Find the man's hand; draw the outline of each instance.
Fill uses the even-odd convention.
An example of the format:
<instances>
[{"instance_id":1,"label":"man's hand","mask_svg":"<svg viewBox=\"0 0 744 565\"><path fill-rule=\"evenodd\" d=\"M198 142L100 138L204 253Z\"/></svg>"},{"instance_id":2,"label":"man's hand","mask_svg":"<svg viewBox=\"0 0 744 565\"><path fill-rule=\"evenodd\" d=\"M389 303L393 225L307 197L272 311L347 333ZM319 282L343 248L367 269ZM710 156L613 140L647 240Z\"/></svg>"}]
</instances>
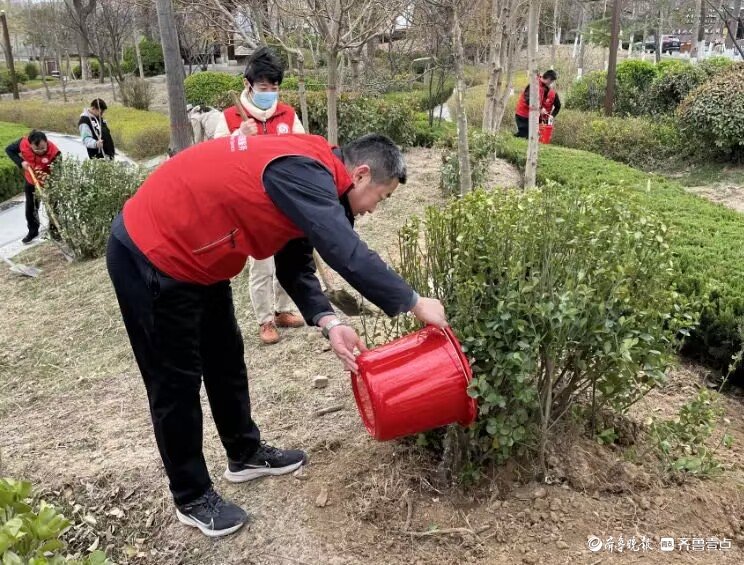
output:
<instances>
[{"instance_id":1,"label":"man's hand","mask_svg":"<svg viewBox=\"0 0 744 565\"><path fill-rule=\"evenodd\" d=\"M30 165L28 162L24 161L23 161L21 165L21 166L24 171L29 169Z\"/></svg>"},{"instance_id":2,"label":"man's hand","mask_svg":"<svg viewBox=\"0 0 744 565\"><path fill-rule=\"evenodd\" d=\"M258 128L255 119L249 119L241 123L239 130L242 135L246 136L257 135L258 133Z\"/></svg>"},{"instance_id":3,"label":"man's hand","mask_svg":"<svg viewBox=\"0 0 744 565\"><path fill-rule=\"evenodd\" d=\"M415 306L411 309L411 313L421 322L443 328L447 326L448 324L443 306L439 300L431 298L420 297Z\"/></svg>"},{"instance_id":4,"label":"man's hand","mask_svg":"<svg viewBox=\"0 0 744 565\"><path fill-rule=\"evenodd\" d=\"M345 325L339 325L330 329L329 336L329 340L331 347L335 354L342 362L346 370L357 373L358 369L355 352L356 351L362 352L367 350L366 346L354 329ZM330 315L322 318L318 321L318 325L322 328L337 317Z\"/></svg>"},{"instance_id":5,"label":"man's hand","mask_svg":"<svg viewBox=\"0 0 744 565\"><path fill-rule=\"evenodd\" d=\"M98 140L96 143L97 148L101 149L103 146L103 140Z\"/></svg>"}]
</instances>

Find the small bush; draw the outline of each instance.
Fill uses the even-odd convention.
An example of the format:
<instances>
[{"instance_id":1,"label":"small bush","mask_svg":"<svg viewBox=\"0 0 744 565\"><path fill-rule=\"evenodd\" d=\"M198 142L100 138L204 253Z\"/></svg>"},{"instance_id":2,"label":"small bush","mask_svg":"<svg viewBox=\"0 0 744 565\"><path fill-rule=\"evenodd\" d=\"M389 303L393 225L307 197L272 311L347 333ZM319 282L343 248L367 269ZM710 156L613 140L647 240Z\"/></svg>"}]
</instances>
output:
<instances>
[{"instance_id":1,"label":"small bush","mask_svg":"<svg viewBox=\"0 0 744 565\"><path fill-rule=\"evenodd\" d=\"M656 79L651 86L647 102L647 112L656 115L673 113L681 102L689 93L707 80L708 76L700 67L691 65L682 65L671 68Z\"/></svg>"},{"instance_id":2,"label":"small bush","mask_svg":"<svg viewBox=\"0 0 744 565\"><path fill-rule=\"evenodd\" d=\"M139 44L141 59L142 57L143 70L146 77L156 76L165 73L165 68L163 54L161 44L143 37ZM132 73L138 70L138 65L134 46L130 46L125 49L122 67L123 72Z\"/></svg>"},{"instance_id":3,"label":"small bush","mask_svg":"<svg viewBox=\"0 0 744 565\"><path fill-rule=\"evenodd\" d=\"M730 160L740 160L744 158L744 85L744 64L739 64L726 71L713 77L688 95L678 109L677 114L683 133L694 143L699 144L701 148L710 148L714 154Z\"/></svg>"},{"instance_id":4,"label":"small bush","mask_svg":"<svg viewBox=\"0 0 744 565\"><path fill-rule=\"evenodd\" d=\"M470 162L473 187L484 187L487 180L487 173L499 144L499 137L474 129L469 131ZM440 187L445 195L452 195L459 194L460 190L459 167L459 158L456 150L452 150L442 155L442 162L440 180ZM454 138L449 148L454 149L455 143ZM456 126L452 135L456 136Z\"/></svg>"},{"instance_id":5,"label":"small bush","mask_svg":"<svg viewBox=\"0 0 744 565\"><path fill-rule=\"evenodd\" d=\"M6 155L4 149L9 144L28 134L30 129L24 126L17 124L0 122L0 203L14 196L22 191L23 186L22 177L18 168Z\"/></svg>"},{"instance_id":6,"label":"small bush","mask_svg":"<svg viewBox=\"0 0 744 565\"><path fill-rule=\"evenodd\" d=\"M144 173L141 169L122 162L95 159L86 161L66 160L53 169L47 188L50 204L56 211L63 239L78 258L96 258L104 253L112 221L121 210L126 200L134 194L144 179Z\"/></svg>"},{"instance_id":7,"label":"small bush","mask_svg":"<svg viewBox=\"0 0 744 565\"><path fill-rule=\"evenodd\" d=\"M585 74L581 79L574 82L569 89L566 99L566 108L587 111L599 111L603 106L607 82L607 73L604 71L596 71Z\"/></svg>"},{"instance_id":8,"label":"small bush","mask_svg":"<svg viewBox=\"0 0 744 565\"><path fill-rule=\"evenodd\" d=\"M383 133L403 147L411 146L415 140L414 112L407 104L390 102L382 98L370 98L351 93L343 93L338 96L338 105L339 143L344 143L371 132ZM307 92L309 133L327 136L327 105L325 92ZM293 92L283 92L282 99L300 112L299 95Z\"/></svg>"},{"instance_id":9,"label":"small bush","mask_svg":"<svg viewBox=\"0 0 744 565\"><path fill-rule=\"evenodd\" d=\"M715 56L703 60L698 63L698 67L709 77L711 77L725 71L729 70L735 63L727 57Z\"/></svg>"},{"instance_id":10,"label":"small bush","mask_svg":"<svg viewBox=\"0 0 744 565\"><path fill-rule=\"evenodd\" d=\"M326 85L316 77L306 76L305 79L305 87L306 91L323 91L326 89ZM288 76L285 76L281 85L281 90L296 91L299 89L299 77L295 75ZM241 88L242 90L242 83Z\"/></svg>"},{"instance_id":11,"label":"small bush","mask_svg":"<svg viewBox=\"0 0 744 565\"><path fill-rule=\"evenodd\" d=\"M456 135L456 127L454 123L439 119L435 117L433 125L429 124L428 114L420 112L416 114L415 123L415 136L413 145L419 147L433 147L437 145L444 145L448 146L452 144Z\"/></svg>"},{"instance_id":12,"label":"small bush","mask_svg":"<svg viewBox=\"0 0 744 565\"><path fill-rule=\"evenodd\" d=\"M24 71L27 76L29 80L35 80L39 75L39 68L36 63L29 62L24 65Z\"/></svg>"},{"instance_id":13,"label":"small bush","mask_svg":"<svg viewBox=\"0 0 744 565\"><path fill-rule=\"evenodd\" d=\"M125 106L141 110L148 110L153 98L153 89L151 84L145 80L133 77L127 77L120 86L120 92L122 96L123 103Z\"/></svg>"},{"instance_id":14,"label":"small bush","mask_svg":"<svg viewBox=\"0 0 744 565\"><path fill-rule=\"evenodd\" d=\"M106 118L118 149L135 159L146 158L164 154L167 150L170 138L170 133L168 117L160 113L143 111L111 104L106 114ZM30 128L36 128L54 132L75 135L79 133L77 124L81 110L80 104L59 104L36 101L7 101L0 104L0 121L16 122Z\"/></svg>"},{"instance_id":15,"label":"small bush","mask_svg":"<svg viewBox=\"0 0 744 565\"><path fill-rule=\"evenodd\" d=\"M5 68L0 69L0 94L4 94L12 92L12 89L9 71ZM28 78L24 72L20 69L16 69L16 80L19 85L24 83L28 81Z\"/></svg>"},{"instance_id":16,"label":"small bush","mask_svg":"<svg viewBox=\"0 0 744 565\"><path fill-rule=\"evenodd\" d=\"M615 105L615 111L622 115L638 116L644 113L648 90L658 73L658 68L651 62L634 59L629 59L617 65L617 85Z\"/></svg>"},{"instance_id":17,"label":"small bush","mask_svg":"<svg viewBox=\"0 0 744 565\"><path fill-rule=\"evenodd\" d=\"M32 491L31 483L0 477L0 561L5 565L110 565L111 563L102 551L95 551L80 559L67 557L66 545L61 539L72 524L57 509L43 500L39 500Z\"/></svg>"},{"instance_id":18,"label":"small bush","mask_svg":"<svg viewBox=\"0 0 744 565\"><path fill-rule=\"evenodd\" d=\"M101 67L99 61L96 59L89 59L88 64L90 71L89 78L94 79L100 78ZM82 79L82 73L81 66L78 64L72 67L71 72L73 78L78 79Z\"/></svg>"},{"instance_id":19,"label":"small bush","mask_svg":"<svg viewBox=\"0 0 744 565\"><path fill-rule=\"evenodd\" d=\"M479 401L478 419L470 430L472 450L477 459L502 461L530 445L577 402L587 396L594 399L593 410L611 407L622 411L664 380L664 372L672 356L675 329L681 321L675 313L676 295L671 288L673 268L665 227L658 218L629 204L620 190L597 184L587 191L547 184L541 191L476 191L442 209L429 209L424 223L412 222L401 233L401 273L421 293L440 298L472 364L474 376L468 393Z\"/></svg>"},{"instance_id":20,"label":"small bush","mask_svg":"<svg viewBox=\"0 0 744 565\"><path fill-rule=\"evenodd\" d=\"M229 91L233 90L239 93L243 90L243 86L242 77L218 72L206 71L193 74L186 78L184 83L185 87L185 93L187 102L191 104L204 104L222 109L233 103L230 100L226 95Z\"/></svg>"}]
</instances>

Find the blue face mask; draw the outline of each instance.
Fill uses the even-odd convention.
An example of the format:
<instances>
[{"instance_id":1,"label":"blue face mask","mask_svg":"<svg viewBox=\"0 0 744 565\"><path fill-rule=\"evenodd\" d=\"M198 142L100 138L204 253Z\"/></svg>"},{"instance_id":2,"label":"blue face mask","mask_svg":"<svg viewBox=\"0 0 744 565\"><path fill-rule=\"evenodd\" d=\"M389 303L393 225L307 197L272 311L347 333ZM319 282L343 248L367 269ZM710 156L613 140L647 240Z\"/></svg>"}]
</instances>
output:
<instances>
[{"instance_id":1,"label":"blue face mask","mask_svg":"<svg viewBox=\"0 0 744 565\"><path fill-rule=\"evenodd\" d=\"M254 90L252 93L252 100L256 107L263 110L266 110L272 107L274 103L278 100L278 92L258 92Z\"/></svg>"}]
</instances>

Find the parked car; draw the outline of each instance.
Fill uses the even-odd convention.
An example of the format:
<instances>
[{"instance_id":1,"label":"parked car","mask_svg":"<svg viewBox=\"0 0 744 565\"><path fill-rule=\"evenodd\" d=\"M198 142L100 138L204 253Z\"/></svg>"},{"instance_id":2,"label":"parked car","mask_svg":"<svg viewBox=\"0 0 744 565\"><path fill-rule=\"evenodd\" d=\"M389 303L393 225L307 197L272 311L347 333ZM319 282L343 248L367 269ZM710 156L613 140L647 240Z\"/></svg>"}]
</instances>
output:
<instances>
[{"instance_id":1,"label":"parked car","mask_svg":"<svg viewBox=\"0 0 744 565\"><path fill-rule=\"evenodd\" d=\"M662 53L666 53L679 52L681 43L679 38L677 36L667 35L662 35L662 43L661 47ZM647 51L655 52L656 48L656 38L652 36L647 38L645 47Z\"/></svg>"}]
</instances>

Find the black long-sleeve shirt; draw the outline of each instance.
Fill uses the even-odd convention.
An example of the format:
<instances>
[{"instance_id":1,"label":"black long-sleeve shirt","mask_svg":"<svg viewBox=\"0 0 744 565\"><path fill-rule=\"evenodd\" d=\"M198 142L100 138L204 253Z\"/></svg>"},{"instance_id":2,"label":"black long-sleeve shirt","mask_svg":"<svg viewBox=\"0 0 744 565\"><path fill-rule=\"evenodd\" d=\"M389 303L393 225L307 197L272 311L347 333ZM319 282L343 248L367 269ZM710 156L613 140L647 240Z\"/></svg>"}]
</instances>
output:
<instances>
[{"instance_id":1,"label":"black long-sleeve shirt","mask_svg":"<svg viewBox=\"0 0 744 565\"><path fill-rule=\"evenodd\" d=\"M314 247L326 262L366 298L391 316L410 310L414 306L418 296L409 285L361 240L353 228L353 217L346 197L339 199L337 189L330 173L322 164L307 157L291 156L275 160L265 170L263 180L267 195L284 214L303 231L306 237L291 241L275 255L276 276L309 324L316 324L319 317L334 312L315 275L316 268L311 254Z\"/></svg>"}]
</instances>

